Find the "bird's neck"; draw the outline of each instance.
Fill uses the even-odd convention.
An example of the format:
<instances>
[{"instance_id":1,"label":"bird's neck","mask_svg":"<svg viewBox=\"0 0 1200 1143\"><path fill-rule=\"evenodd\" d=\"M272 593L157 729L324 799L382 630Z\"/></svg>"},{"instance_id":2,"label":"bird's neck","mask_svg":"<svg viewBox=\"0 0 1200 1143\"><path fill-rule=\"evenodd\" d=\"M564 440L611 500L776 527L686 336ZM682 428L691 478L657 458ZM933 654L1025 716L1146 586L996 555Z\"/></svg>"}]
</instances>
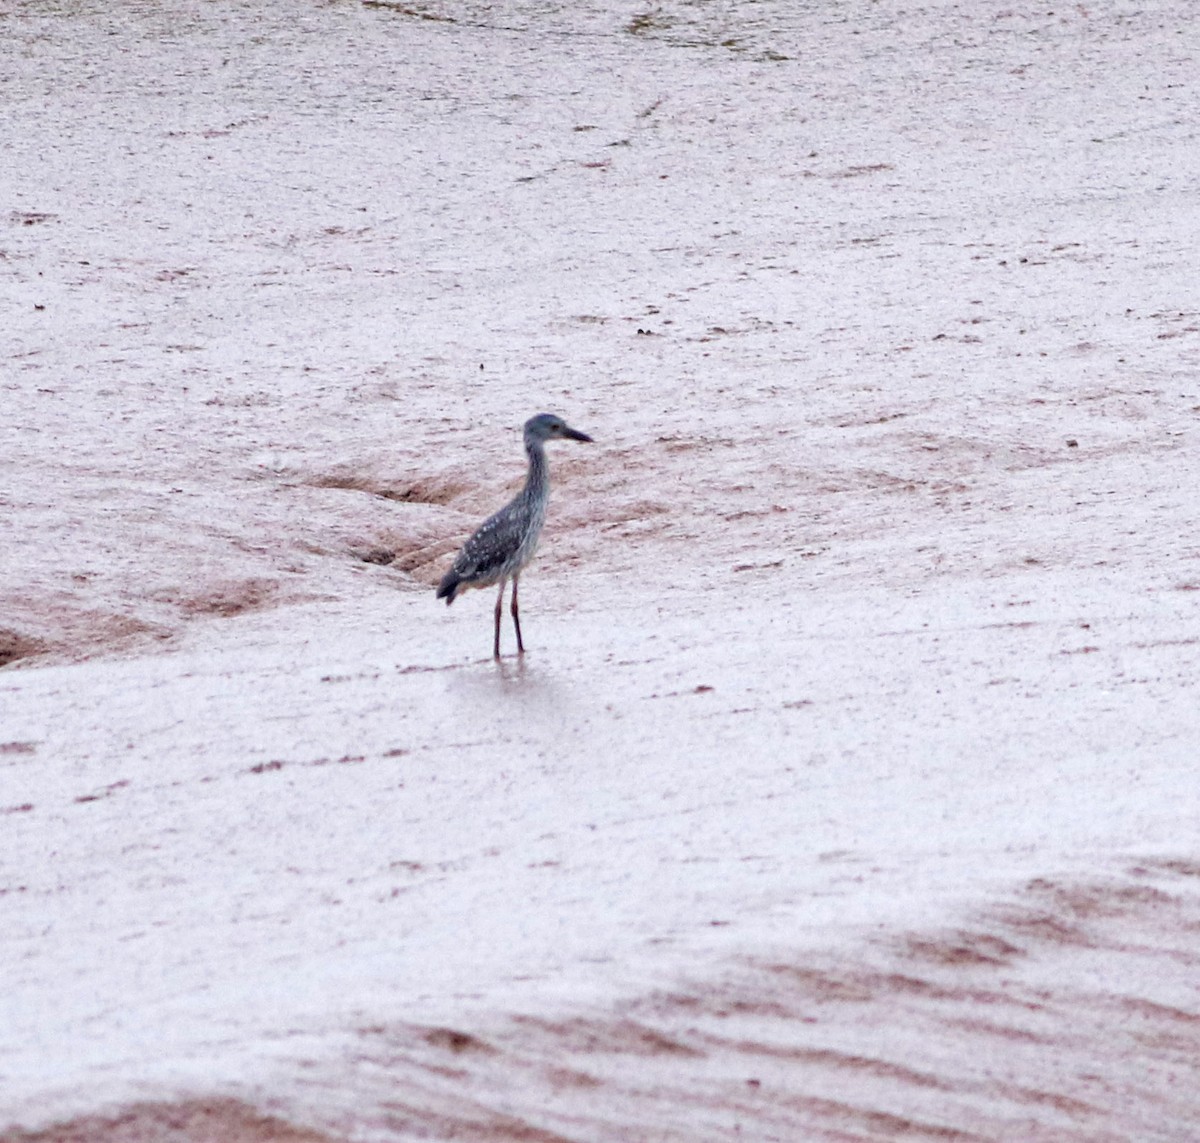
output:
<instances>
[{"instance_id":1,"label":"bird's neck","mask_svg":"<svg viewBox=\"0 0 1200 1143\"><path fill-rule=\"evenodd\" d=\"M524 490L525 497L531 499L540 497L547 488L549 480L548 464L542 441L527 439L525 443L526 452L529 458L529 467Z\"/></svg>"}]
</instances>

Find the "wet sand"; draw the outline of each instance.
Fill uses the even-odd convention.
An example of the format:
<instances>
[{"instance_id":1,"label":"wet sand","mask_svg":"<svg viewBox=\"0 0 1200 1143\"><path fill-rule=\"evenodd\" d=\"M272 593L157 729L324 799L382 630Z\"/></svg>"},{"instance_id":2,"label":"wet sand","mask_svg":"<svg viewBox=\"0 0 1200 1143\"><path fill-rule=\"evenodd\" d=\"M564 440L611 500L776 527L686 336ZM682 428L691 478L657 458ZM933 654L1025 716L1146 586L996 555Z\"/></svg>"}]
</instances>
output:
<instances>
[{"instance_id":1,"label":"wet sand","mask_svg":"<svg viewBox=\"0 0 1200 1143\"><path fill-rule=\"evenodd\" d=\"M0 944L0 1141L21 1140L1190 1140L1198 1117L1196 676L1200 649L1195 452L1200 326L1194 307L1196 85L1183 3L1138 13L1113 3L975 13L940 3L901 13L874 5L479 6L32 3L0 13L8 54L1 163L6 557L0 565ZM464 536L521 481L520 423L542 409L559 412L598 443L552 446L553 501L539 557L521 584L526 656L491 662L491 593L438 605L432 589Z\"/></svg>"}]
</instances>

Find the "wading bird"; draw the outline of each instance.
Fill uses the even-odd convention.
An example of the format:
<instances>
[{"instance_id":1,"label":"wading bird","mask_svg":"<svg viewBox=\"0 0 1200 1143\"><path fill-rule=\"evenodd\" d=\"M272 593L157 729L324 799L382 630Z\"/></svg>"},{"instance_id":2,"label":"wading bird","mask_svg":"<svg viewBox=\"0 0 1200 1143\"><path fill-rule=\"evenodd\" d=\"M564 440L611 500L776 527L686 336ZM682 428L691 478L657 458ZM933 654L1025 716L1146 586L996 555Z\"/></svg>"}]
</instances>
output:
<instances>
[{"instance_id":1,"label":"wading bird","mask_svg":"<svg viewBox=\"0 0 1200 1143\"><path fill-rule=\"evenodd\" d=\"M523 489L506 505L487 519L467 541L437 589L436 597L451 605L458 593L468 588L483 588L499 583L499 592L495 606L494 658L499 659L501 616L506 583L512 579L511 614L516 634L518 653L524 653L519 619L518 596L519 575L534 555L544 521L549 495L549 474L544 445L547 440L562 439L591 442L591 437L570 427L557 415L543 413L529 419L524 426L524 446L529 459L528 475Z\"/></svg>"}]
</instances>

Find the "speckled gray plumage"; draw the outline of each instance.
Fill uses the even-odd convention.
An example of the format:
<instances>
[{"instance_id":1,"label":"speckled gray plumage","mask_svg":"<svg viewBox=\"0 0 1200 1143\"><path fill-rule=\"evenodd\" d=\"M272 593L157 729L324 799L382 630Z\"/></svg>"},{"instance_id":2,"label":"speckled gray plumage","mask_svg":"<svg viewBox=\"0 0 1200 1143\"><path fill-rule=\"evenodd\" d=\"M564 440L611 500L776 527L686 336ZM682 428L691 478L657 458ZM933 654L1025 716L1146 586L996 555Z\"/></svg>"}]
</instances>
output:
<instances>
[{"instance_id":1,"label":"speckled gray plumage","mask_svg":"<svg viewBox=\"0 0 1200 1143\"><path fill-rule=\"evenodd\" d=\"M509 503L488 518L466 542L437 589L437 598L445 598L448 606L466 588L500 585L495 614L494 656L499 657L500 614L506 582L513 579L512 613L519 650L523 652L517 601L517 584L520 573L536 552L549 498L549 474L544 445L547 440L566 439L589 442L592 438L569 427L559 416L543 413L529 419L524 425L524 444L530 462L525 486Z\"/></svg>"}]
</instances>

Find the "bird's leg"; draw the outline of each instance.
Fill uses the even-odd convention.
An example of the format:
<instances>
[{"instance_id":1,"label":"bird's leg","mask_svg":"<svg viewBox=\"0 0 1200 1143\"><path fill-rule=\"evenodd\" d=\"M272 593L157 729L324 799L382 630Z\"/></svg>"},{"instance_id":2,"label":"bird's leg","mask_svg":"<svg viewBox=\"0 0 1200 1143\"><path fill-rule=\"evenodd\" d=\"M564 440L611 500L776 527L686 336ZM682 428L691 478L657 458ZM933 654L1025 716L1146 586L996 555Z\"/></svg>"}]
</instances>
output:
<instances>
[{"instance_id":1,"label":"bird's leg","mask_svg":"<svg viewBox=\"0 0 1200 1143\"><path fill-rule=\"evenodd\" d=\"M506 583L506 579L501 579L494 614L495 625L494 632L494 659L500 659L500 637L501 619L503 600Z\"/></svg>"},{"instance_id":2,"label":"bird's leg","mask_svg":"<svg viewBox=\"0 0 1200 1143\"><path fill-rule=\"evenodd\" d=\"M518 654L523 654L524 650L519 620L518 595L519 572L513 576L513 582L511 600L511 614L516 633L518 649Z\"/></svg>"}]
</instances>

